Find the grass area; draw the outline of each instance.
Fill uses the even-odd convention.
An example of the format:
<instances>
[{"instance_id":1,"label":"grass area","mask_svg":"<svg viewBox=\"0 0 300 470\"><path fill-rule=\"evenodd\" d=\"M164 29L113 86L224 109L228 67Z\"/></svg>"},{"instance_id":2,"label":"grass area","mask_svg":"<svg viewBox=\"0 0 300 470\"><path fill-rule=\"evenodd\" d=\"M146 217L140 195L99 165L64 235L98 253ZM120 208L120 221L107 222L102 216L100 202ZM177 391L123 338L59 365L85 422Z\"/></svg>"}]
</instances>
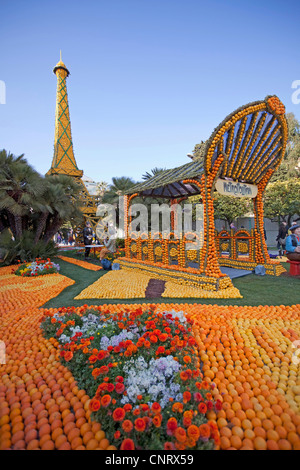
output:
<instances>
[{"instance_id":1,"label":"grass area","mask_svg":"<svg viewBox=\"0 0 300 470\"><path fill-rule=\"evenodd\" d=\"M78 295L81 291L94 282L101 276L105 275L108 271L90 271L83 268L66 262L57 258L54 262L58 262L61 267L60 273L74 280L75 284L65 289L62 293L45 304L44 308L56 308L64 306L99 305L104 304L131 303L192 303L205 304L253 306L266 305L294 305L299 303L299 292L300 282L298 278L282 275L278 277L269 275L259 276L252 274L242 277L233 280L234 287L238 288L243 298L239 299L175 299L169 298L147 299L94 299L74 300L74 297ZM289 271L289 264L283 263L284 267Z\"/></svg>"}]
</instances>

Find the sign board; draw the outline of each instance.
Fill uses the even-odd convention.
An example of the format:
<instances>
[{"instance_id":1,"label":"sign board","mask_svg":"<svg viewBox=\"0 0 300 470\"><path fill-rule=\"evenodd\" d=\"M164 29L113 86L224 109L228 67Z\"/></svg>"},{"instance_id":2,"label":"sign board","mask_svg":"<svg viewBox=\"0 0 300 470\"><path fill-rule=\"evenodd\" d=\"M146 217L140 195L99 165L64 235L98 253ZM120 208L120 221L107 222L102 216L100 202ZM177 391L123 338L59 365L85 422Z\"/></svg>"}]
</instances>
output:
<instances>
[{"instance_id":1,"label":"sign board","mask_svg":"<svg viewBox=\"0 0 300 470\"><path fill-rule=\"evenodd\" d=\"M245 183L236 182L222 179L217 179L215 187L218 192L223 195L239 197L248 197L252 198L256 197L258 189L256 185Z\"/></svg>"}]
</instances>

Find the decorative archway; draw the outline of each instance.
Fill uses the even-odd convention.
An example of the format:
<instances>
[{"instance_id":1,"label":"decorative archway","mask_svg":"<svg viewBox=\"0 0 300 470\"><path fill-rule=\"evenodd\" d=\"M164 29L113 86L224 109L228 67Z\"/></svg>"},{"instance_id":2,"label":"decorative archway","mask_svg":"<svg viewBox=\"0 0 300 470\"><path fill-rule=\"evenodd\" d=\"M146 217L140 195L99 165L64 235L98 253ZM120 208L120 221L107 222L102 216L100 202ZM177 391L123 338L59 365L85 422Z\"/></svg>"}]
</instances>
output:
<instances>
[{"instance_id":1,"label":"decorative archway","mask_svg":"<svg viewBox=\"0 0 300 470\"><path fill-rule=\"evenodd\" d=\"M153 250L153 241L149 232L146 259L137 249L143 245L135 240L136 253L131 251L131 238L127 236L125 246L126 257L119 260L122 266L130 267L132 262L143 264L146 270L154 268L157 275L168 277L200 287L207 286L214 290L226 288L231 284L231 280L221 272L218 251L216 246L213 201L213 193L218 185L222 184L229 194L240 193L250 197L253 188L254 235L252 268L259 264L265 265L268 274L280 274L284 269L279 262L270 259L264 237L263 216L263 195L270 178L283 159L287 141L287 123L285 115L285 108L277 96L268 96L262 101L257 101L246 105L231 113L214 131L206 144L203 161L195 160L178 168L165 171L153 177L146 182L138 184L125 196L125 234L128 228L128 206L135 196L159 197L168 199L172 202L177 199L199 194L201 195L204 210L203 231L203 243L196 268L190 268L187 263L185 248L187 241L185 236L181 236L178 242L178 263L175 267L170 264L168 245L171 241L161 240L161 261L157 262ZM235 267L242 267L243 263L236 260ZM158 243L156 247L158 253Z\"/></svg>"}]
</instances>

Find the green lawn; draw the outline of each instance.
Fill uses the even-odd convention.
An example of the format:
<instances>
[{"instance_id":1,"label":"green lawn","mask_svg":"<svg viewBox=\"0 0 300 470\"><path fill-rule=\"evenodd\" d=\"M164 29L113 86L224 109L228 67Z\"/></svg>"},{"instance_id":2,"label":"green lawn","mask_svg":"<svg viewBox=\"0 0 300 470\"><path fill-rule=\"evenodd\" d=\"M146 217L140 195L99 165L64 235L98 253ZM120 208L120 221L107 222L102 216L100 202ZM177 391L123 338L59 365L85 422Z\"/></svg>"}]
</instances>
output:
<instances>
[{"instance_id":1,"label":"green lawn","mask_svg":"<svg viewBox=\"0 0 300 470\"><path fill-rule=\"evenodd\" d=\"M278 277L269 275L259 276L252 274L242 277L233 280L234 286L238 288L243 298L241 299L172 299L168 298L150 299L106 299L96 299L74 300L74 297L78 295L83 289L97 280L101 276L106 274L106 271L90 271L83 268L66 262L60 259L53 260L61 265L60 273L76 281L74 285L68 287L59 295L45 304L44 307L49 308L53 308L65 306L98 305L112 303L190 303L208 304L252 306L267 305L292 305L300 303L300 280L289 276L283 275ZM289 264L283 263L284 267L289 271Z\"/></svg>"}]
</instances>

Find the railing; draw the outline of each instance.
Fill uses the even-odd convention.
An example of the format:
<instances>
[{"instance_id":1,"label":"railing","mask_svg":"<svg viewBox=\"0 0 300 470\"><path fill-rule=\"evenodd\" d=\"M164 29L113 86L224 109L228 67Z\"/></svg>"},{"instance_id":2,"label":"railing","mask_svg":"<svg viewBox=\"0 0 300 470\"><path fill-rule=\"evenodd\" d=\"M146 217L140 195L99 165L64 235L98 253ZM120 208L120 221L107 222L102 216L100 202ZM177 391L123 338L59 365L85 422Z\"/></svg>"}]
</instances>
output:
<instances>
[{"instance_id":1,"label":"railing","mask_svg":"<svg viewBox=\"0 0 300 470\"><path fill-rule=\"evenodd\" d=\"M218 254L218 258L226 258L234 260L248 260L254 262L255 260L255 245L254 228L250 232L246 230L241 230L234 232L233 230L229 231L224 230L218 233L217 231L215 234L215 239L216 247Z\"/></svg>"},{"instance_id":2,"label":"railing","mask_svg":"<svg viewBox=\"0 0 300 470\"><path fill-rule=\"evenodd\" d=\"M142 234L139 236L132 235L127 241L127 256L132 259L147 261L154 263L161 263L165 265L177 265L183 267L188 267L192 266L196 268L200 265L201 241L202 234L199 236L191 233L187 233L183 237L179 238L173 233L164 236L160 233L150 234Z\"/></svg>"},{"instance_id":3,"label":"railing","mask_svg":"<svg viewBox=\"0 0 300 470\"><path fill-rule=\"evenodd\" d=\"M126 256L131 259L135 260L148 261L155 264L160 263L164 265L177 265L181 267L193 267L197 269L200 265L201 249L203 242L203 232L198 235L189 232L179 239L173 232L167 235L160 233L150 234L139 234L141 235L132 234L127 240ZM240 230L236 232L224 230L220 232L215 231L215 242L218 258L254 262L255 260L255 244L254 229L249 232L245 230Z\"/></svg>"}]
</instances>

